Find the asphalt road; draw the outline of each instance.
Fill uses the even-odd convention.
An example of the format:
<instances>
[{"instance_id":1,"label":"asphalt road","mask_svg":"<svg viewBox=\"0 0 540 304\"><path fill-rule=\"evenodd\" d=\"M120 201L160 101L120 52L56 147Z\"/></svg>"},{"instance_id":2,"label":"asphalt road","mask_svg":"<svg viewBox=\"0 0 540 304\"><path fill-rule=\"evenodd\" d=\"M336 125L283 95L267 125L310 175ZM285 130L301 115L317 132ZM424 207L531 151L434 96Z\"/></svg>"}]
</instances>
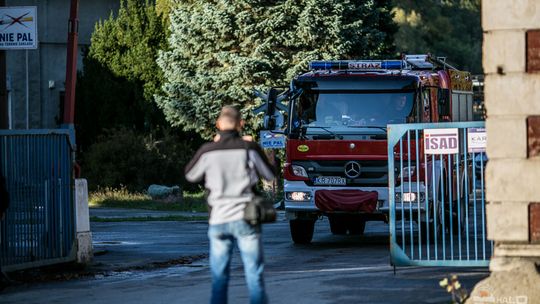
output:
<instances>
[{"instance_id":1,"label":"asphalt road","mask_svg":"<svg viewBox=\"0 0 540 304\"><path fill-rule=\"evenodd\" d=\"M368 222L364 236L335 236L330 233L327 220L317 221L313 244L300 246L291 243L287 223L281 214L277 223L265 225L263 234L265 246L266 268L265 272L267 289L271 303L317 304L324 303L451 303L451 296L439 286L439 280L451 274L456 274L464 287L470 290L476 282L488 275L487 269L406 267L395 270L389 265L388 238L388 225L377 222ZM191 264L144 270L136 270L135 266L176 259L181 257L206 255L208 246L205 222L116 222L112 223L92 223L95 250L98 254L91 268L103 271L94 277L63 282L52 282L10 287L0 295L0 303L196 303L208 303L210 288L208 260L204 257L196 260ZM229 299L229 303L247 303L247 293L239 256L236 252L233 260Z\"/></svg>"}]
</instances>

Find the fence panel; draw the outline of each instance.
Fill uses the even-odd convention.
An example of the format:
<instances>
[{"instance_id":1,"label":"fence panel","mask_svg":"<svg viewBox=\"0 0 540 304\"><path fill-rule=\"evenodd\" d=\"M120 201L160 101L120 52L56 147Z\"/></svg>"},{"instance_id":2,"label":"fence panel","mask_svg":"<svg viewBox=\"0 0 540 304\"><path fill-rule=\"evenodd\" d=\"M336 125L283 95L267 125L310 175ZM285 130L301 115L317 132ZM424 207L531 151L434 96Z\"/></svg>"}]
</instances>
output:
<instances>
[{"instance_id":1,"label":"fence panel","mask_svg":"<svg viewBox=\"0 0 540 304\"><path fill-rule=\"evenodd\" d=\"M484 171L487 159L483 145L485 138L484 122L461 122L457 123L419 124L388 125L389 190L390 206L391 257L393 265L400 266L410 265L429 266L487 266L493 250L493 243L486 238L485 196Z\"/></svg>"},{"instance_id":2,"label":"fence panel","mask_svg":"<svg viewBox=\"0 0 540 304\"><path fill-rule=\"evenodd\" d=\"M72 251L75 238L75 221L73 197L73 152L69 130L30 130L26 131L12 130L1 130L0 135L0 169L6 181L11 203L4 221L0 222L0 263L5 271L40 266L65 261L72 260L74 256Z\"/></svg>"}]
</instances>

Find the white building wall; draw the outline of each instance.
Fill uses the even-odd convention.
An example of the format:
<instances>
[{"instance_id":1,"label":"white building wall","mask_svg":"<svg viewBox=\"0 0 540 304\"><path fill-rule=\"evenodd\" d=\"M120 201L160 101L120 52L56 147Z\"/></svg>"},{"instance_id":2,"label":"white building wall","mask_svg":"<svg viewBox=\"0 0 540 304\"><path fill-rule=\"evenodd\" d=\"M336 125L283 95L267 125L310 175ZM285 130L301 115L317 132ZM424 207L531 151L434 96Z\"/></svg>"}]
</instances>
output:
<instances>
[{"instance_id":1,"label":"white building wall","mask_svg":"<svg viewBox=\"0 0 540 304\"><path fill-rule=\"evenodd\" d=\"M60 96L65 90L65 82L67 47L67 30L71 0L6 0L6 6L37 6L38 34L39 46L38 50L28 50L6 51L6 59L9 93L12 105L13 127L19 129L26 128L26 52L28 52L29 104L29 122L30 128L55 128L61 119L60 108ZM121 0L79 0L79 43L78 70L82 70L82 47L90 45L90 38L96 22L108 18L111 12L117 13Z\"/></svg>"}]
</instances>

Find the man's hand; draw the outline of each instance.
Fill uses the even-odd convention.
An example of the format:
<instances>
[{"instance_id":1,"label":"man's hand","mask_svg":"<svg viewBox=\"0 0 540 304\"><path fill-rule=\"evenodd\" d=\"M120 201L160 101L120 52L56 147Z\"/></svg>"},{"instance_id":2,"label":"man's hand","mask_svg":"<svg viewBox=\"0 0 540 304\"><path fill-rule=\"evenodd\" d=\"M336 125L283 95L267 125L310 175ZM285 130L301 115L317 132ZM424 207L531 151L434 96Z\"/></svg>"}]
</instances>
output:
<instances>
[{"instance_id":1,"label":"man's hand","mask_svg":"<svg viewBox=\"0 0 540 304\"><path fill-rule=\"evenodd\" d=\"M218 134L216 134L213 139L214 142L218 142L220 139L220 135Z\"/></svg>"}]
</instances>

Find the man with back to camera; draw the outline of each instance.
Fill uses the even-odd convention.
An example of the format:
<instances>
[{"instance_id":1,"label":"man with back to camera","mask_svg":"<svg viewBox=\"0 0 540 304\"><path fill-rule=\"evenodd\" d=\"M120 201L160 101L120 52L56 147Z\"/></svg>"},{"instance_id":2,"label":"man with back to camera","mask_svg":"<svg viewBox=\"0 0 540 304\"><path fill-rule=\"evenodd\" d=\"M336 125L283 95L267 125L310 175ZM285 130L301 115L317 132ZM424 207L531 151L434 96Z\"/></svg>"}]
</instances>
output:
<instances>
[{"instance_id":1,"label":"man with back to camera","mask_svg":"<svg viewBox=\"0 0 540 304\"><path fill-rule=\"evenodd\" d=\"M204 180L208 195L207 200L210 210L208 234L210 243L210 262L212 281L211 303L227 303L228 294L227 290L230 276L230 266L234 244L238 245L244 266L246 281L249 291L250 304L268 303L263 277L264 263L260 225L250 225L243 219L245 206L253 197L253 188L258 181L258 175L270 181L274 178L274 169L257 143L245 140L239 135L243 125L238 109L231 106L224 106L221 111L216 123L219 132L213 142L205 144L198 150L193 158L185 168L186 179L191 182L200 182Z\"/></svg>"}]
</instances>

